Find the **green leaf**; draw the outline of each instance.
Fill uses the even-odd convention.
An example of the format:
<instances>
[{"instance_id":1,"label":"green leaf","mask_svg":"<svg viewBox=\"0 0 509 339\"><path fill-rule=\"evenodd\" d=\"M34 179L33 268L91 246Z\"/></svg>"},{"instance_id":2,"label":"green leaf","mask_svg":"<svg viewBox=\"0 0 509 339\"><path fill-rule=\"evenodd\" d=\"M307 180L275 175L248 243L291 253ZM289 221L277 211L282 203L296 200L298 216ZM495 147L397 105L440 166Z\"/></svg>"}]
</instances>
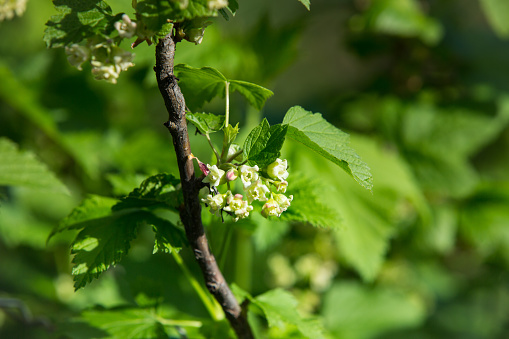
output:
<instances>
[{"instance_id":1,"label":"green leaf","mask_svg":"<svg viewBox=\"0 0 509 339\"><path fill-rule=\"evenodd\" d=\"M280 155L280 151L283 145L288 126L279 124L270 126L267 120L263 119L261 123L252 130L246 139L244 145L244 154L250 165L257 165L262 168L275 161Z\"/></svg>"},{"instance_id":2,"label":"green leaf","mask_svg":"<svg viewBox=\"0 0 509 339\"><path fill-rule=\"evenodd\" d=\"M208 134L216 132L222 129L224 125L225 119L225 115L217 115L210 113L191 113L187 112L186 117L187 121L191 122L202 134Z\"/></svg>"},{"instance_id":3,"label":"green leaf","mask_svg":"<svg viewBox=\"0 0 509 339\"><path fill-rule=\"evenodd\" d=\"M393 290L381 287L373 288L361 286L360 284L350 282L336 283L324 297L324 303L322 312L326 328L332 332L336 338L355 339L371 338L375 336L379 336L383 333L405 328L414 328L418 326L426 319L426 307L424 301L411 294L406 294L400 290Z\"/></svg>"},{"instance_id":4,"label":"green leaf","mask_svg":"<svg viewBox=\"0 0 509 339\"><path fill-rule=\"evenodd\" d=\"M261 110L265 103L273 94L273 92L261 86L251 83L243 81L237 80L229 80L230 86L229 88L231 92L237 91L241 94L247 99L250 104L258 110Z\"/></svg>"},{"instance_id":5,"label":"green leaf","mask_svg":"<svg viewBox=\"0 0 509 339\"><path fill-rule=\"evenodd\" d=\"M481 6L486 16L494 31L501 37L505 38L509 37L509 2L502 0L480 0Z\"/></svg>"},{"instance_id":6,"label":"green leaf","mask_svg":"<svg viewBox=\"0 0 509 339\"><path fill-rule=\"evenodd\" d=\"M20 151L15 143L6 138L0 138L0 186L4 185L15 186L22 186L30 188L47 190L69 194L68 190L46 166L36 158L34 154L28 151Z\"/></svg>"},{"instance_id":7,"label":"green leaf","mask_svg":"<svg viewBox=\"0 0 509 339\"><path fill-rule=\"evenodd\" d=\"M281 220L302 222L306 222L316 227L333 228L338 228L342 221L340 215L330 207L323 203L324 189L319 181L310 179L303 175L296 173L292 173L291 183L288 188L286 195L293 195L293 199L289 208L281 216Z\"/></svg>"},{"instance_id":8,"label":"green leaf","mask_svg":"<svg viewBox=\"0 0 509 339\"><path fill-rule=\"evenodd\" d=\"M360 184L367 189L372 190L372 176L368 167L349 145L349 135L343 132L326 121L320 113L312 114L314 113L304 110L302 107L296 106L289 109L283 120L283 124L289 124L287 136L303 144L324 157L342 168L356 180Z\"/></svg>"},{"instance_id":9,"label":"green leaf","mask_svg":"<svg viewBox=\"0 0 509 339\"><path fill-rule=\"evenodd\" d=\"M139 226L144 223L145 218L152 216L149 212L134 210L127 210L101 218L88 220L74 225L70 225L67 229L82 229L73 242L71 246L71 252L74 256L72 261L73 265L72 274L75 282L74 286L76 290L83 287L110 267L118 263L127 254L130 247L130 241L136 238Z\"/></svg>"},{"instance_id":10,"label":"green leaf","mask_svg":"<svg viewBox=\"0 0 509 339\"><path fill-rule=\"evenodd\" d=\"M181 190L176 188L180 183L180 180L169 174L161 173L150 177L143 181L139 188L134 189L128 196L121 199L117 204L112 207L112 211L119 211L124 209L139 208L149 208L153 209L158 208L163 208L171 210L178 211L178 207L182 201L181 194Z\"/></svg>"},{"instance_id":11,"label":"green leaf","mask_svg":"<svg viewBox=\"0 0 509 339\"><path fill-rule=\"evenodd\" d=\"M302 334L308 338L317 339L325 338L323 333L324 331L321 322L316 319L304 319L297 311L297 301L293 295L288 292L281 289L275 289L258 296L251 301L262 309L268 321L269 327L280 327L285 324L290 324L295 325Z\"/></svg>"},{"instance_id":12,"label":"green leaf","mask_svg":"<svg viewBox=\"0 0 509 339\"><path fill-rule=\"evenodd\" d=\"M269 291L254 298L248 293L235 284L231 284L231 289L238 301L241 303L246 299L250 300L250 305L255 305L263 311L268 322L269 327L284 327L285 324L295 325L300 333L308 338L315 339L320 339L325 338L323 325L319 319L313 318L303 318L297 311L298 302L293 295L286 291L281 289L274 289Z\"/></svg>"},{"instance_id":13,"label":"green leaf","mask_svg":"<svg viewBox=\"0 0 509 339\"><path fill-rule=\"evenodd\" d=\"M147 309L135 309L127 308L127 309L96 311L84 311L81 316L85 320L91 325L107 332L109 338L158 338L168 338L168 335L160 321L161 320L155 311Z\"/></svg>"},{"instance_id":14,"label":"green leaf","mask_svg":"<svg viewBox=\"0 0 509 339\"><path fill-rule=\"evenodd\" d=\"M310 10L310 0L297 0L300 2L305 6L308 11Z\"/></svg>"},{"instance_id":15,"label":"green leaf","mask_svg":"<svg viewBox=\"0 0 509 339\"><path fill-rule=\"evenodd\" d=\"M186 99L186 104L193 110L199 109L206 102L210 101L217 96L225 97L226 83L229 82L230 84L229 90L232 92L237 91L245 97L251 105L258 109L262 108L268 98L273 95L272 91L258 85L238 80L229 80L217 70L210 67L196 68L183 64L177 64L174 70L180 80L179 85Z\"/></svg>"},{"instance_id":16,"label":"green leaf","mask_svg":"<svg viewBox=\"0 0 509 339\"><path fill-rule=\"evenodd\" d=\"M153 253L171 253L174 251L179 252L183 246L187 242L184 231L171 223L165 220L161 219L161 222L154 223L153 228L155 235L155 241Z\"/></svg>"},{"instance_id":17,"label":"green leaf","mask_svg":"<svg viewBox=\"0 0 509 339\"><path fill-rule=\"evenodd\" d=\"M100 36L107 37L114 29L113 24L121 19L121 13L113 17L111 8L106 2L97 0L52 0L58 13L59 14L53 16L46 24L47 27L44 33L44 39L48 47L61 47L73 43L78 43L85 39L99 35Z\"/></svg>"}]
</instances>

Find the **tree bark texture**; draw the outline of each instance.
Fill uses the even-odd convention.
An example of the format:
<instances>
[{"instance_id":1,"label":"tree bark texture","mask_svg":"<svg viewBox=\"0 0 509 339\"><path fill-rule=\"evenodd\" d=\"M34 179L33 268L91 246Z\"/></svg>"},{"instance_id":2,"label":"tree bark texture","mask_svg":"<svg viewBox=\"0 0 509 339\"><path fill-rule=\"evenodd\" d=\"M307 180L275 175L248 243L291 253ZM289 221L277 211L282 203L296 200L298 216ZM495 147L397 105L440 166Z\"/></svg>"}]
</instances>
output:
<instances>
[{"instance_id":1,"label":"tree bark texture","mask_svg":"<svg viewBox=\"0 0 509 339\"><path fill-rule=\"evenodd\" d=\"M198 195L201 184L200 180L195 178L193 162L189 140L185 112L185 101L178 84L178 79L173 75L175 48L175 42L173 36L169 35L160 41L156 47L156 63L155 70L159 89L163 97L170 119L164 124L171 133L178 163L184 199L184 204L180 209L180 216L185 228L187 238L203 274L207 288L219 303L236 334L239 339L254 339L252 331L247 321L246 313L242 309L236 300L222 274L213 255L210 250L201 218L201 205Z\"/></svg>"}]
</instances>

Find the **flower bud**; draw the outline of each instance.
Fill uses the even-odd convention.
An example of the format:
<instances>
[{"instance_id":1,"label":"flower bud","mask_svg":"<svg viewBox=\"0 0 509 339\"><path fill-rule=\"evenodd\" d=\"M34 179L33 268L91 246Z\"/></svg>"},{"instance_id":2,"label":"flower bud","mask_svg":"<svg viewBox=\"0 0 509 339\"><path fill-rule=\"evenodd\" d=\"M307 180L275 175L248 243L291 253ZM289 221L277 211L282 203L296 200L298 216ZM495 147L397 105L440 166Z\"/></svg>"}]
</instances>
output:
<instances>
[{"instance_id":1,"label":"flower bud","mask_svg":"<svg viewBox=\"0 0 509 339\"><path fill-rule=\"evenodd\" d=\"M233 181L237 179L238 175L238 171L235 169L231 169L226 172L226 179L229 181Z\"/></svg>"}]
</instances>

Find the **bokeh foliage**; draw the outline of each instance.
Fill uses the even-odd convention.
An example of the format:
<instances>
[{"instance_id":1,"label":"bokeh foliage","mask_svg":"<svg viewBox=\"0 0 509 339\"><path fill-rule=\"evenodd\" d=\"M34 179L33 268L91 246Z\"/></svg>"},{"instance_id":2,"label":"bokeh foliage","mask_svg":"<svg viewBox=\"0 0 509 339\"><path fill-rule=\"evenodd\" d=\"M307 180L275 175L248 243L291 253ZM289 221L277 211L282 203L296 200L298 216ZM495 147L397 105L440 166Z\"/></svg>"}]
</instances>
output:
<instances>
[{"instance_id":1,"label":"bokeh foliage","mask_svg":"<svg viewBox=\"0 0 509 339\"><path fill-rule=\"evenodd\" d=\"M238 294L251 297L252 322L258 335L276 338L298 338L319 330L326 338L451 338L500 338L509 336L509 155L508 8L505 0L430 0L312 1L309 13L298 1L241 1L235 16L227 22L219 16L207 30L202 45L178 44L176 60L196 68L212 66L229 79L240 79L262 85L275 93L259 114L239 95L232 95L230 121L240 121L242 138L265 117L271 125L279 123L289 108L297 105L322 114L329 122L351 134L350 145L372 169L373 192L366 190L335 165L289 140L281 152L291 167L289 193L295 195L294 212L303 222L271 222L256 216L237 224L223 223L204 212L211 245L228 280L236 284ZM143 44L135 48L137 66L122 74L116 86L93 80L87 67L81 73L69 65L62 50L46 49L42 36L46 19L55 14L50 2L30 0L25 15L0 23L0 211L0 337L28 338L125 336L135 329L118 325L119 319L147 326L140 336L157 337L166 332L176 338L183 327L189 337L226 336L229 328L209 319L206 309L165 247L151 255L162 233L143 225L131 225L138 238L130 244L130 253L85 289L74 292L71 271L70 240L79 233L58 233L46 244L47 235L83 200L93 202L95 196L124 197L149 176L164 172L178 177L170 137L162 124L167 118L152 69L154 62L154 48ZM206 141L197 134L192 139L193 154L204 159L210 157ZM201 275L184 243L181 254L195 278ZM299 310L300 320L289 325L279 305ZM131 11L130 1L108 1L114 13ZM12 163L22 165L17 178L1 176L2 169ZM205 112L222 113L224 102L220 97L205 105ZM178 215L170 210L149 218L165 218L177 224ZM103 202L96 208L111 207L113 201ZM274 315L269 323L263 319L267 312ZM32 316L20 313L23 304Z\"/></svg>"}]
</instances>

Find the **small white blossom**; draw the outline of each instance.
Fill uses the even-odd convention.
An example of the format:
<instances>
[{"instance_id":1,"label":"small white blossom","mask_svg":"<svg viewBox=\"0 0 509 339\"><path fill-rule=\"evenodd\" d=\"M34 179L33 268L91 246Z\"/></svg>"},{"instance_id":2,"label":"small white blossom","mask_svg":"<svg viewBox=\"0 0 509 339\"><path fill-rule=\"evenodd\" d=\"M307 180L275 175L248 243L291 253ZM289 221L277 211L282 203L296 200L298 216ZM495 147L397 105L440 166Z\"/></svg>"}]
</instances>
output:
<instances>
[{"instance_id":1,"label":"small white blossom","mask_svg":"<svg viewBox=\"0 0 509 339\"><path fill-rule=\"evenodd\" d=\"M262 209L261 214L266 218L270 216L277 216L279 217L281 213L279 205L273 198L271 198L267 200L267 202L263 205Z\"/></svg>"},{"instance_id":2,"label":"small white blossom","mask_svg":"<svg viewBox=\"0 0 509 339\"><path fill-rule=\"evenodd\" d=\"M278 181L274 182L276 189L278 192L285 193L286 191L288 186L288 182L286 181Z\"/></svg>"},{"instance_id":3,"label":"small white blossom","mask_svg":"<svg viewBox=\"0 0 509 339\"><path fill-rule=\"evenodd\" d=\"M287 170L287 160L282 160L278 158L278 159L269 165L268 164L267 170L267 174L273 179L277 179L282 181L286 180L289 175L288 171Z\"/></svg>"},{"instance_id":4,"label":"small white blossom","mask_svg":"<svg viewBox=\"0 0 509 339\"><path fill-rule=\"evenodd\" d=\"M201 44L202 41L204 36L205 28L206 27L201 27L203 28L193 28L185 31L185 39L191 42L195 43L195 45Z\"/></svg>"},{"instance_id":5,"label":"small white blossom","mask_svg":"<svg viewBox=\"0 0 509 339\"><path fill-rule=\"evenodd\" d=\"M220 9L225 7L228 6L228 1L226 0L209 0L208 3L208 8L211 9Z\"/></svg>"},{"instance_id":6,"label":"small white blossom","mask_svg":"<svg viewBox=\"0 0 509 339\"><path fill-rule=\"evenodd\" d=\"M241 165L239 168L240 176L243 183L244 187L245 188L251 185L251 183L257 180L258 180L259 176L258 172L260 168L256 165L252 167L245 165Z\"/></svg>"},{"instance_id":7,"label":"small white blossom","mask_svg":"<svg viewBox=\"0 0 509 339\"><path fill-rule=\"evenodd\" d=\"M209 206L210 210L210 213L217 215L215 216L220 216L220 210L225 207L226 203L225 195L223 194L217 194L213 196L209 193L206 198L201 200L201 201L205 203Z\"/></svg>"},{"instance_id":8,"label":"small white blossom","mask_svg":"<svg viewBox=\"0 0 509 339\"><path fill-rule=\"evenodd\" d=\"M212 186L218 186L224 178L225 174L225 171L220 169L215 165L211 166L207 164L207 166L210 171L209 173L203 181L204 183L208 183Z\"/></svg>"},{"instance_id":9,"label":"small white blossom","mask_svg":"<svg viewBox=\"0 0 509 339\"><path fill-rule=\"evenodd\" d=\"M251 184L246 190L247 199L250 204L253 200L266 201L267 199L266 194L270 192L267 186L260 181L262 180L257 180Z\"/></svg>"},{"instance_id":10,"label":"small white blossom","mask_svg":"<svg viewBox=\"0 0 509 339\"><path fill-rule=\"evenodd\" d=\"M115 67L115 65L111 64L104 64L99 61L91 61L92 69L92 73L94 76L96 80L105 80L114 84L117 83L117 80L119 76L120 70Z\"/></svg>"},{"instance_id":11,"label":"small white blossom","mask_svg":"<svg viewBox=\"0 0 509 339\"><path fill-rule=\"evenodd\" d=\"M241 194L237 194L233 197L230 192L230 194L227 198L228 205L224 208L224 211L230 212L234 213L234 221L238 221L239 219L247 217L249 214L249 212L253 210L253 206L249 205L247 201L243 200L243 196Z\"/></svg>"},{"instance_id":12,"label":"small white blossom","mask_svg":"<svg viewBox=\"0 0 509 339\"><path fill-rule=\"evenodd\" d=\"M131 21L131 20L127 14L122 15L122 21L115 22L114 26L115 28L118 32L120 37L125 38L129 38L133 37L136 33L137 24L136 23Z\"/></svg>"},{"instance_id":13,"label":"small white blossom","mask_svg":"<svg viewBox=\"0 0 509 339\"><path fill-rule=\"evenodd\" d=\"M6 19L12 19L15 15L20 16L25 12L27 0L1 0L0 3L0 21L4 21Z\"/></svg>"},{"instance_id":14,"label":"small white blossom","mask_svg":"<svg viewBox=\"0 0 509 339\"><path fill-rule=\"evenodd\" d=\"M66 53L68 57L67 58L70 64L78 69L78 70L82 70L82 69L81 65L89 59L90 55L90 51L86 46L82 46L77 44L73 44L65 47L65 53Z\"/></svg>"},{"instance_id":15,"label":"small white blossom","mask_svg":"<svg viewBox=\"0 0 509 339\"><path fill-rule=\"evenodd\" d=\"M111 53L111 57L115 66L120 68L121 71L125 71L130 67L134 66L134 63L132 62L134 58L134 54L130 52L126 51L121 48L117 47L112 47Z\"/></svg>"},{"instance_id":16,"label":"small white blossom","mask_svg":"<svg viewBox=\"0 0 509 339\"><path fill-rule=\"evenodd\" d=\"M287 209L290 205L290 203L293 199L293 195L291 195L287 198L284 194L273 194L274 201L275 200L278 204L280 209L280 213L281 213L287 210Z\"/></svg>"}]
</instances>

